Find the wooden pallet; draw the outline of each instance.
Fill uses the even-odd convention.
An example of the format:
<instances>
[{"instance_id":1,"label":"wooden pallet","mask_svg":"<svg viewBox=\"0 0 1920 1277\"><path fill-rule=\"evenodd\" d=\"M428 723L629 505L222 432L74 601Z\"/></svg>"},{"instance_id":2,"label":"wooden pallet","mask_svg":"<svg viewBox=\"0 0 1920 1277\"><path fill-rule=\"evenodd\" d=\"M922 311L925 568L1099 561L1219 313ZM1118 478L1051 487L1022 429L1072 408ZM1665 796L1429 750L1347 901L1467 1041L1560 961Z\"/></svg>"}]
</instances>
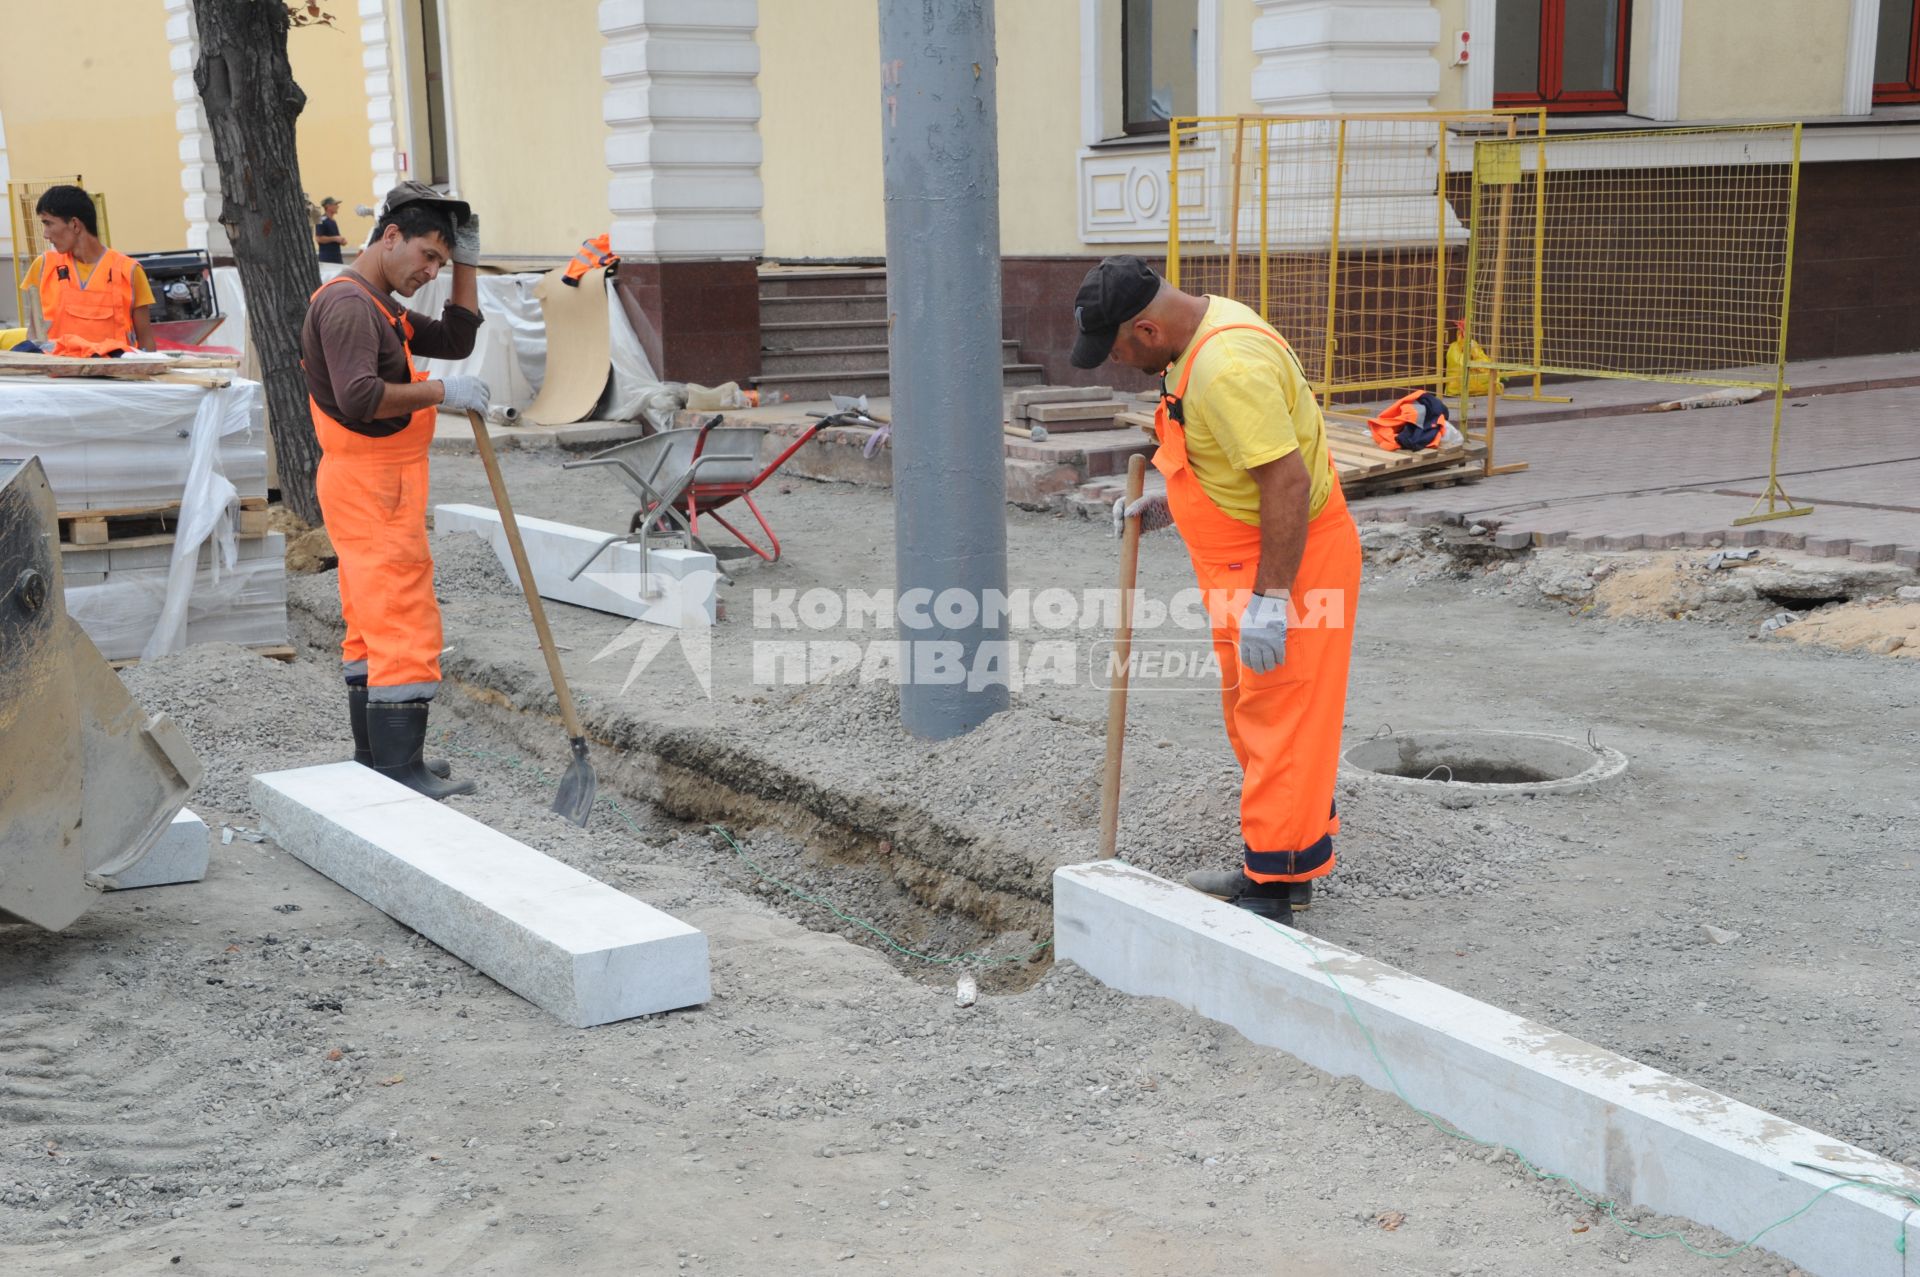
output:
<instances>
[{"instance_id":1,"label":"wooden pallet","mask_svg":"<svg viewBox=\"0 0 1920 1277\"><path fill-rule=\"evenodd\" d=\"M290 645L275 645L255 646L248 649L260 656L289 664L296 659L296 649ZM120 658L108 662L111 668L118 670L137 665L141 658Z\"/></svg>"},{"instance_id":2,"label":"wooden pallet","mask_svg":"<svg viewBox=\"0 0 1920 1277\"><path fill-rule=\"evenodd\" d=\"M181 508L179 502L158 506L79 510L58 513L61 550L164 544L171 544ZM262 497L241 498L236 534L243 537L263 536L269 531L266 499Z\"/></svg>"}]
</instances>

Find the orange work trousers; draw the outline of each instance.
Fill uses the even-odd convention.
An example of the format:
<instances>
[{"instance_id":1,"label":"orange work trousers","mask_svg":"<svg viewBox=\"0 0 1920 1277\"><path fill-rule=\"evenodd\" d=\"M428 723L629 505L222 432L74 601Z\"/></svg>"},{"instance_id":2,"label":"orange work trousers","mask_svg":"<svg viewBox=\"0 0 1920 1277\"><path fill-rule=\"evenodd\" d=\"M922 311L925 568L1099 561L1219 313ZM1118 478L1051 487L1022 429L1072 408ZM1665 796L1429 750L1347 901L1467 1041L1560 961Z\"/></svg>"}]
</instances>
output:
<instances>
[{"instance_id":1,"label":"orange work trousers","mask_svg":"<svg viewBox=\"0 0 1920 1277\"><path fill-rule=\"evenodd\" d=\"M1169 507L1188 551L1208 608L1214 648L1222 673L1222 705L1227 737L1243 771L1240 811L1245 874L1258 882L1303 881L1328 875L1336 865L1332 839L1340 827L1334 800L1362 562L1358 533L1335 476L1323 510L1310 521L1301 563L1292 586L1284 664L1263 675L1243 668L1238 658L1239 618L1250 599L1259 567L1260 529L1224 514L1207 495L1189 466L1175 395L1163 399L1156 423L1160 444L1153 463L1167 478Z\"/></svg>"}]
</instances>

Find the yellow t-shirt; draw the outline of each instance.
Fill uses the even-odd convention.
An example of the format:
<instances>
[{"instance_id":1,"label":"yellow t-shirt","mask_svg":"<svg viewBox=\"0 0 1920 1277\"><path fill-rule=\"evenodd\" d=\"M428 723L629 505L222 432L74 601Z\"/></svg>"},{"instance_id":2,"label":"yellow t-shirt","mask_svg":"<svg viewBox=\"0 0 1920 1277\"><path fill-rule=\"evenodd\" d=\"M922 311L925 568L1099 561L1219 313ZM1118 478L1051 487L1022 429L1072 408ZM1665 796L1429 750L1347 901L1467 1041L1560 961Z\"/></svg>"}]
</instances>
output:
<instances>
[{"instance_id":1,"label":"yellow t-shirt","mask_svg":"<svg viewBox=\"0 0 1920 1277\"><path fill-rule=\"evenodd\" d=\"M155 300L144 267L136 260L133 275L133 306L152 306ZM45 259L43 255L34 259L19 287L22 292L38 287ZM95 264L80 262L76 257L75 266L79 282L83 288L91 276Z\"/></svg>"},{"instance_id":2,"label":"yellow t-shirt","mask_svg":"<svg viewBox=\"0 0 1920 1277\"><path fill-rule=\"evenodd\" d=\"M1309 518L1319 515L1333 486L1323 416L1294 353L1268 335L1275 331L1247 306L1227 298L1212 297L1195 342L1208 331L1229 324L1252 323L1266 333L1240 328L1217 334L1200 350L1184 398L1184 429L1190 467L1202 488L1223 513L1252 526L1259 523L1259 492L1250 470L1298 451L1311 479ZM1169 390L1178 386L1193 347L1191 343L1165 374Z\"/></svg>"}]
</instances>

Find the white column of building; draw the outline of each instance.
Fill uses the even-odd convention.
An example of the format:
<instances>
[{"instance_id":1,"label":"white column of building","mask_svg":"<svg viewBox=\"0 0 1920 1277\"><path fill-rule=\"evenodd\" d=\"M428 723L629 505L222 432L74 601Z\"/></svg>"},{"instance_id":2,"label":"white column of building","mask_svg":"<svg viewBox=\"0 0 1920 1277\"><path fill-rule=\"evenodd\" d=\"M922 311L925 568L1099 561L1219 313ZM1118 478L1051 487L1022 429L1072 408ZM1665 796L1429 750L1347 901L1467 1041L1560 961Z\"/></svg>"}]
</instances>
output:
<instances>
[{"instance_id":1,"label":"white column of building","mask_svg":"<svg viewBox=\"0 0 1920 1277\"><path fill-rule=\"evenodd\" d=\"M363 202L374 207L400 179L401 125L398 107L401 68L390 36L386 0L357 0L367 103L372 183L371 197Z\"/></svg>"},{"instance_id":2,"label":"white column of building","mask_svg":"<svg viewBox=\"0 0 1920 1277\"><path fill-rule=\"evenodd\" d=\"M1252 94L1261 112L1275 114L1348 115L1429 111L1439 87L1441 69L1434 53L1441 37L1440 16L1429 0L1257 0L1252 44L1259 59L1252 76ZM1383 124L1348 128L1341 188L1341 243L1358 247L1433 240L1436 184L1439 177L1431 124ZM1295 129L1296 151L1274 157L1275 166L1332 190L1337 128L1332 123ZM1328 211L1299 200L1281 201L1274 208L1269 230L1275 242L1294 247L1316 247L1329 242ZM1449 216L1448 238L1463 239L1466 232Z\"/></svg>"},{"instance_id":3,"label":"white column of building","mask_svg":"<svg viewBox=\"0 0 1920 1277\"><path fill-rule=\"evenodd\" d=\"M758 89L757 0L603 0L597 11L603 46L604 119L613 130L606 143L613 249L624 256L645 260L733 260L757 257L764 250Z\"/></svg>"},{"instance_id":4,"label":"white column of building","mask_svg":"<svg viewBox=\"0 0 1920 1277\"><path fill-rule=\"evenodd\" d=\"M199 48L191 0L162 0L167 16L165 25L173 84L187 232L187 247L204 250L217 257L231 256L232 248L220 220L223 198L213 139L194 79Z\"/></svg>"}]
</instances>

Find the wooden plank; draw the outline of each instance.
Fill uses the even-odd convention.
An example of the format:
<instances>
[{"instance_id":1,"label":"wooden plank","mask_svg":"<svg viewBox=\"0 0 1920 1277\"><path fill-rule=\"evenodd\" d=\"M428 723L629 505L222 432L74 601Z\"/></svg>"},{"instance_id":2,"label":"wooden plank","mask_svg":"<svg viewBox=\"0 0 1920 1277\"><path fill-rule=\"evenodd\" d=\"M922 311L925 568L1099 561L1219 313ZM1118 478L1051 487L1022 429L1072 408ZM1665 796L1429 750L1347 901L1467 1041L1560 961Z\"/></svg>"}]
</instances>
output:
<instances>
[{"instance_id":1,"label":"wooden plank","mask_svg":"<svg viewBox=\"0 0 1920 1277\"><path fill-rule=\"evenodd\" d=\"M1024 414L1028 419L1044 423L1063 422L1096 419L1110 420L1121 412L1124 405L1119 401L1109 399L1102 401L1054 403L1039 403L1028 406Z\"/></svg>"},{"instance_id":2,"label":"wooden plank","mask_svg":"<svg viewBox=\"0 0 1920 1277\"><path fill-rule=\"evenodd\" d=\"M252 646L249 650L265 658L276 660L289 664L296 659L296 649L289 645ZM111 668L118 670L137 665L140 657L115 659L108 662Z\"/></svg>"},{"instance_id":3,"label":"wooden plank","mask_svg":"<svg viewBox=\"0 0 1920 1277\"><path fill-rule=\"evenodd\" d=\"M57 517L62 520L73 519L108 518L127 516L166 517L177 515L181 508L180 502L131 507L87 508L59 511ZM266 511L268 498L248 496L239 498L238 503L243 511L250 510Z\"/></svg>"}]
</instances>

